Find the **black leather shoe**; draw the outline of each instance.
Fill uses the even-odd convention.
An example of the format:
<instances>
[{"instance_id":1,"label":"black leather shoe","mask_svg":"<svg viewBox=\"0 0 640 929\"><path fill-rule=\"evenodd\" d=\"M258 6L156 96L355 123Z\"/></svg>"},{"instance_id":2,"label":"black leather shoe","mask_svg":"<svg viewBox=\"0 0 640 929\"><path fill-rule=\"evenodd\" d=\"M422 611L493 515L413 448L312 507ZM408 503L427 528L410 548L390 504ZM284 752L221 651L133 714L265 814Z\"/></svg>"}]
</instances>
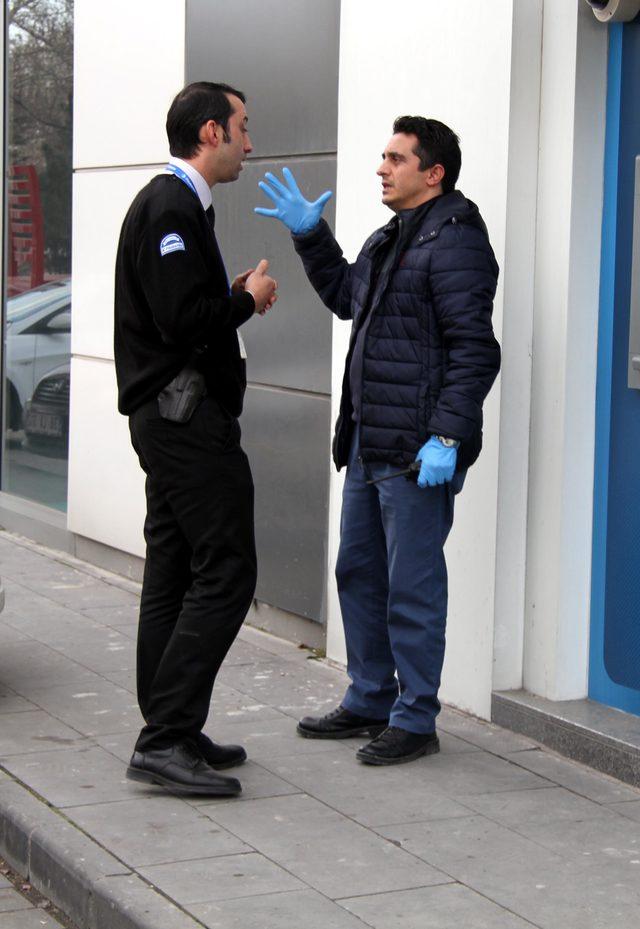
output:
<instances>
[{"instance_id":1,"label":"black leather shoe","mask_svg":"<svg viewBox=\"0 0 640 929\"><path fill-rule=\"evenodd\" d=\"M245 762L247 758L247 754L244 748L239 745L221 745L212 741L210 738L203 733L199 733L194 741L195 745L203 760L210 766L218 770L224 769L240 765Z\"/></svg>"},{"instance_id":2,"label":"black leather shoe","mask_svg":"<svg viewBox=\"0 0 640 929\"><path fill-rule=\"evenodd\" d=\"M375 765L391 765L409 762L423 756L437 753L440 749L438 737L436 733L423 734L413 733L397 727L390 726L375 739L358 750L356 757L363 763Z\"/></svg>"},{"instance_id":3,"label":"black leather shoe","mask_svg":"<svg viewBox=\"0 0 640 929\"><path fill-rule=\"evenodd\" d=\"M340 706L322 717L304 717L297 726L297 732L305 738L328 739L342 739L354 736L365 735L375 736L385 730L388 724L388 720L367 718L359 716Z\"/></svg>"},{"instance_id":4,"label":"black leather shoe","mask_svg":"<svg viewBox=\"0 0 640 929\"><path fill-rule=\"evenodd\" d=\"M241 793L241 784L237 779L217 774L200 756L193 746L186 742L163 750L153 750L145 752L134 751L126 773L127 779L161 785L169 788L177 793L216 796L235 796Z\"/></svg>"}]
</instances>

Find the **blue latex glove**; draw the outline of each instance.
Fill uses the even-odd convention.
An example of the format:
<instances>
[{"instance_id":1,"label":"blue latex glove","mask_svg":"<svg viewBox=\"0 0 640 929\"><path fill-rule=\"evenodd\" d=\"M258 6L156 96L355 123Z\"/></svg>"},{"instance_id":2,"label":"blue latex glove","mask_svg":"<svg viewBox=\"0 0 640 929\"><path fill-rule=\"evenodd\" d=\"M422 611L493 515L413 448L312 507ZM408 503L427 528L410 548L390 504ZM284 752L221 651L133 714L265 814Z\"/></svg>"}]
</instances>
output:
<instances>
[{"instance_id":1,"label":"blue latex glove","mask_svg":"<svg viewBox=\"0 0 640 929\"><path fill-rule=\"evenodd\" d=\"M302 194L291 171L286 166L282 171L287 187L272 172L266 172L265 177L270 183L260 181L258 185L262 190L275 204L275 208L271 209L260 207L253 208L255 213L265 216L279 219L295 234L300 234L308 232L318 224L325 204L332 195L332 191L326 191L314 202L307 201Z\"/></svg>"},{"instance_id":2,"label":"blue latex glove","mask_svg":"<svg viewBox=\"0 0 640 929\"><path fill-rule=\"evenodd\" d=\"M457 447L445 447L437 438L432 436L428 441L419 451L416 457L416 461L421 461L421 466L417 481L418 486L422 488L439 485L452 480L455 470L457 458Z\"/></svg>"}]
</instances>

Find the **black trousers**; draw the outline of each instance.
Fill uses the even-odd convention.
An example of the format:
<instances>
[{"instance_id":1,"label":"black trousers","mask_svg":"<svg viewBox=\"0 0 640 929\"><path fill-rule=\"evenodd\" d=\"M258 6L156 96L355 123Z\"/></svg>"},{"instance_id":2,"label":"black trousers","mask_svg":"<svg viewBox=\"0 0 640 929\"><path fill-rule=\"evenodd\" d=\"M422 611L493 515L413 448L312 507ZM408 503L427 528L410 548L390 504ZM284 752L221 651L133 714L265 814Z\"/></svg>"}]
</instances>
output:
<instances>
[{"instance_id":1,"label":"black trousers","mask_svg":"<svg viewBox=\"0 0 640 929\"><path fill-rule=\"evenodd\" d=\"M178 424L160 418L156 400L141 406L130 418L130 434L146 478L147 515L145 522L146 558L141 601L137 656L137 684L139 705L145 722L135 748L140 751L164 748L197 735L206 723L216 674L239 630L253 598L256 582L256 561L253 507L253 482L247 457L240 447L239 421L224 411L214 399L206 396L187 423Z\"/></svg>"}]
</instances>

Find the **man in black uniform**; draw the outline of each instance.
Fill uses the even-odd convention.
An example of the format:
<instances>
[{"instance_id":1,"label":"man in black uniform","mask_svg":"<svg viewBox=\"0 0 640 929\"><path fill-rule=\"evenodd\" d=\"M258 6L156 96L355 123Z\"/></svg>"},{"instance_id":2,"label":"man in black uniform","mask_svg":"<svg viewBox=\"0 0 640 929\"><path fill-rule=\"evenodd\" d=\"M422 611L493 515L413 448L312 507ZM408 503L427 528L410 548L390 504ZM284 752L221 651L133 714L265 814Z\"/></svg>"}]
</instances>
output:
<instances>
[{"instance_id":1,"label":"man in black uniform","mask_svg":"<svg viewBox=\"0 0 640 929\"><path fill-rule=\"evenodd\" d=\"M124 220L117 254L115 292L115 356L120 412L128 416L132 442L146 476L147 515L144 528L147 547L139 623L137 682L139 703L145 722L126 773L129 778L162 784L184 793L231 795L241 792L239 780L216 773L246 759L243 747L218 745L203 734L216 674L243 621L254 594L256 578L252 479L248 461L240 446L239 418L246 384L244 350L238 328L255 313L264 314L276 300L276 282L268 276L266 260L229 283L215 235L211 187L236 180L251 149L243 94L226 85L201 82L186 86L173 101L166 120L171 159L164 174L158 175L136 196Z\"/></svg>"}]
</instances>

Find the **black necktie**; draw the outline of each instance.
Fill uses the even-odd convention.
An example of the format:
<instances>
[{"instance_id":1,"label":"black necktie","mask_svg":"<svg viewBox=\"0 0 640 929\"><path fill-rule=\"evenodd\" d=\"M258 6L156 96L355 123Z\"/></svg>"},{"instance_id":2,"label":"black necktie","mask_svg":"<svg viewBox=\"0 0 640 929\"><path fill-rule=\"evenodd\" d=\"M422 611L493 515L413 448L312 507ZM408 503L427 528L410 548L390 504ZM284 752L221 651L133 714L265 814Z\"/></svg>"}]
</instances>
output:
<instances>
[{"instance_id":1,"label":"black necktie","mask_svg":"<svg viewBox=\"0 0 640 929\"><path fill-rule=\"evenodd\" d=\"M214 210L211 204L205 211L206 217L212 232L215 234L215 215Z\"/></svg>"}]
</instances>

